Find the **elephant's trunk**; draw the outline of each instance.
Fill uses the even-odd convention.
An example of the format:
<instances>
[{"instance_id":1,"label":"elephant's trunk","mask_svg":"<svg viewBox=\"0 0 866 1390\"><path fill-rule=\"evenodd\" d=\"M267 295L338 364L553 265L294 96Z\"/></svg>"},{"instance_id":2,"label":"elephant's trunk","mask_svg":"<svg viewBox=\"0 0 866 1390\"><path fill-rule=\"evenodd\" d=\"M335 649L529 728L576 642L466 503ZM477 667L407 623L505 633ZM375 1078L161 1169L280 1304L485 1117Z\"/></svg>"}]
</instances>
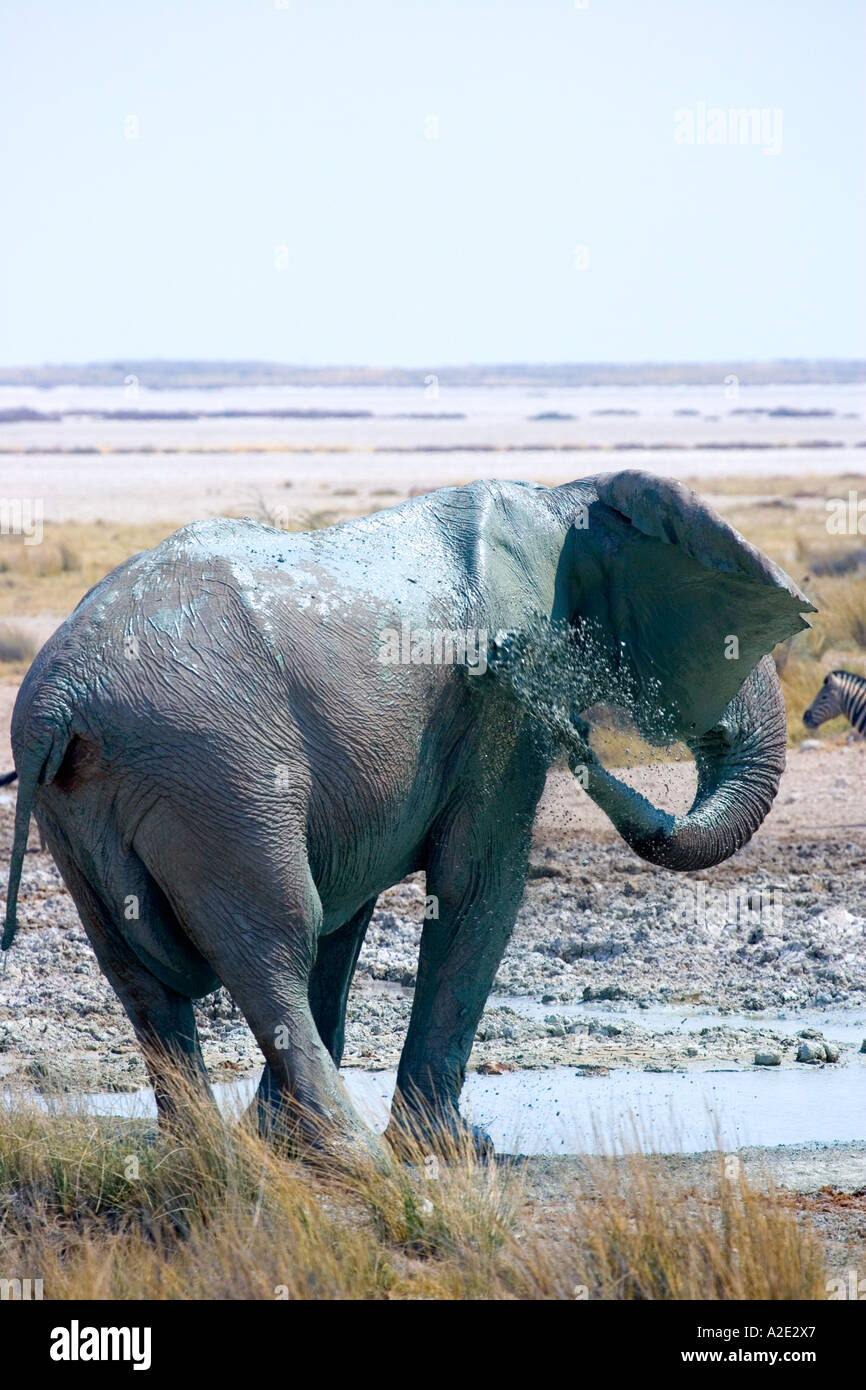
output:
<instances>
[{"instance_id":1,"label":"elephant's trunk","mask_svg":"<svg viewBox=\"0 0 866 1390\"><path fill-rule=\"evenodd\" d=\"M587 790L634 851L648 861L672 870L696 870L710 867L730 857L751 838L767 814L774 799L785 764L786 732L785 707L772 658L764 657L727 707L717 726L689 743L698 770L698 789L691 810L677 817L662 811L607 772L593 756L587 766Z\"/></svg>"}]
</instances>

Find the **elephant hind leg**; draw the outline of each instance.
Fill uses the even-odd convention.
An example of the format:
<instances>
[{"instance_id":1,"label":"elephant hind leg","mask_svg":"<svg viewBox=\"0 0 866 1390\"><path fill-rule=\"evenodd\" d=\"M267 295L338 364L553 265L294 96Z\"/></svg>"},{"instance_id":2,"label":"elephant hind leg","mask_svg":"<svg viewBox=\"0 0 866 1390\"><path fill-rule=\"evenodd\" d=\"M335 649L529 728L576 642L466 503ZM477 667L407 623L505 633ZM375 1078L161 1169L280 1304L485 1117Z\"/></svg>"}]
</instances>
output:
<instances>
[{"instance_id":1,"label":"elephant hind leg","mask_svg":"<svg viewBox=\"0 0 866 1390\"><path fill-rule=\"evenodd\" d=\"M319 938L316 959L310 975L309 986L310 1007L317 1031L335 1066L339 1068L344 1047L346 1010L349 991L363 942L376 902L374 897L337 930ZM261 1129L271 1129L280 1113L282 1080L280 1073L268 1063L265 1067L258 1088L254 1106L256 1121Z\"/></svg>"},{"instance_id":2,"label":"elephant hind leg","mask_svg":"<svg viewBox=\"0 0 866 1390\"><path fill-rule=\"evenodd\" d=\"M110 850L103 838L98 846L84 846L76 835L75 849L58 821L45 815L48 844L73 899L101 969L117 995L133 1027L147 1065L161 1122L177 1119L177 1095L169 1072L176 1067L182 1082L212 1101L190 997L168 985L150 970L128 944L120 925L125 900L134 895L144 915L152 908L162 914L168 909L140 862L124 851L119 843Z\"/></svg>"},{"instance_id":3,"label":"elephant hind leg","mask_svg":"<svg viewBox=\"0 0 866 1390\"><path fill-rule=\"evenodd\" d=\"M298 856L266 856L254 869L226 854L217 877L212 856L188 855L178 913L196 946L228 988L245 1017L264 1055L266 1068L256 1105L256 1117L261 1130L289 1139L295 1148L328 1153L332 1158L384 1158L384 1148L355 1112L332 1058L316 1027L309 992L321 921L321 904L305 860Z\"/></svg>"},{"instance_id":4,"label":"elephant hind leg","mask_svg":"<svg viewBox=\"0 0 866 1390\"><path fill-rule=\"evenodd\" d=\"M366 931L377 900L373 898L337 930L319 938L316 959L311 972L309 986L310 1005L319 1035L337 1067L340 1065L345 1041L345 1019L349 991Z\"/></svg>"},{"instance_id":5,"label":"elephant hind leg","mask_svg":"<svg viewBox=\"0 0 866 1390\"><path fill-rule=\"evenodd\" d=\"M302 821L290 815L272 791L273 781L248 774L249 790L229 807L206 797L182 806L165 797L138 821L133 845L165 895L187 938L230 993L243 1014L263 1054L269 1072L257 1114L262 1128L269 1130L274 1125L297 1145L337 1157L384 1157L384 1148L355 1112L333 1060L318 1033L308 994L322 923L322 907L306 856Z\"/></svg>"}]
</instances>

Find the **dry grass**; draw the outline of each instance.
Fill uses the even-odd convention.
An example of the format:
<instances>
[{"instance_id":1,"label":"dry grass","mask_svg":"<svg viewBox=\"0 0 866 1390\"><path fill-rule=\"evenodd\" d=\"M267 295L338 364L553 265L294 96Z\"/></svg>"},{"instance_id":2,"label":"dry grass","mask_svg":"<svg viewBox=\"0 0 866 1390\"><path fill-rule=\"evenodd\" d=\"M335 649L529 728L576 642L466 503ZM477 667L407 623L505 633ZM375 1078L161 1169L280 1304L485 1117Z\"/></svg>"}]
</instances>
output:
<instances>
[{"instance_id":1,"label":"dry grass","mask_svg":"<svg viewBox=\"0 0 866 1390\"><path fill-rule=\"evenodd\" d=\"M851 732L849 722L843 718L830 721L816 730L809 730L802 724L802 714L817 694L828 671L835 669L845 669L866 675L866 574L850 577L823 577L810 582L809 595L820 611L810 617L810 630L797 635L792 641L777 649L775 655L787 707L789 743L797 744L807 737L841 741Z\"/></svg>"},{"instance_id":2,"label":"dry grass","mask_svg":"<svg viewBox=\"0 0 866 1390\"><path fill-rule=\"evenodd\" d=\"M44 615L67 616L89 589L119 564L138 552L152 548L177 529L177 523L167 521L135 525L103 522L44 523L43 541L38 545L27 545L21 536L0 533L0 618L14 619ZM256 519L289 531L319 530L345 517L336 511L305 512L259 501L252 513Z\"/></svg>"},{"instance_id":3,"label":"dry grass","mask_svg":"<svg viewBox=\"0 0 866 1390\"><path fill-rule=\"evenodd\" d=\"M818 1241L782 1200L753 1192L741 1176L729 1181L720 1162L717 1180L703 1189L672 1192L661 1160L642 1157L589 1160L565 1208L552 1222L527 1199L525 1176L519 1166L480 1165L466 1152L453 1151L430 1178L431 1160L419 1147L386 1172L366 1164L336 1171L286 1158L241 1124L229 1128L212 1108L185 1097L190 1125L173 1137L157 1137L148 1122L107 1120L61 1110L50 1114L22 1104L0 1110L0 1265L4 1278L43 1278L45 1298L210 1299L780 1299L825 1297L826 1272Z\"/></svg>"},{"instance_id":4,"label":"dry grass","mask_svg":"<svg viewBox=\"0 0 866 1390\"><path fill-rule=\"evenodd\" d=\"M22 673L26 670L36 653L36 645L30 635L16 625L8 623L0 623L0 663Z\"/></svg>"},{"instance_id":5,"label":"dry grass","mask_svg":"<svg viewBox=\"0 0 866 1390\"><path fill-rule=\"evenodd\" d=\"M62 524L45 522L42 544L29 546L17 535L0 534L0 616L17 618L45 614L66 616L86 592L108 572L133 554L156 545L176 528L172 523L152 523L141 525L95 522L67 522Z\"/></svg>"},{"instance_id":6,"label":"dry grass","mask_svg":"<svg viewBox=\"0 0 866 1390\"><path fill-rule=\"evenodd\" d=\"M842 651L866 654L866 574L849 577L823 577L810 580L809 593L819 611L811 617L811 631L799 639L804 654L820 662L829 654Z\"/></svg>"},{"instance_id":7,"label":"dry grass","mask_svg":"<svg viewBox=\"0 0 866 1390\"><path fill-rule=\"evenodd\" d=\"M853 569L851 573L815 574L815 569L842 562L864 548L864 536L832 536L827 529L827 498L847 496L848 490L864 482L862 476L823 479L785 478L732 478L711 484L723 493L713 501L735 528L790 572L819 610L808 617L811 628L775 650L788 712L789 743L798 744L805 736L836 740L845 737L850 726L841 718L810 732L802 725L802 714L817 693L828 670L840 667L866 674L866 573ZM745 504L740 500L750 494L761 494ZM725 492L733 498L730 506L725 504Z\"/></svg>"},{"instance_id":8,"label":"dry grass","mask_svg":"<svg viewBox=\"0 0 866 1390\"><path fill-rule=\"evenodd\" d=\"M265 524L290 533L298 533L325 529L346 519L347 514L341 510L319 510L311 511L282 504L274 504L259 496L255 507L243 513L230 513L230 515L249 516ZM335 497L353 496L357 495L355 489L335 489L331 495Z\"/></svg>"}]
</instances>

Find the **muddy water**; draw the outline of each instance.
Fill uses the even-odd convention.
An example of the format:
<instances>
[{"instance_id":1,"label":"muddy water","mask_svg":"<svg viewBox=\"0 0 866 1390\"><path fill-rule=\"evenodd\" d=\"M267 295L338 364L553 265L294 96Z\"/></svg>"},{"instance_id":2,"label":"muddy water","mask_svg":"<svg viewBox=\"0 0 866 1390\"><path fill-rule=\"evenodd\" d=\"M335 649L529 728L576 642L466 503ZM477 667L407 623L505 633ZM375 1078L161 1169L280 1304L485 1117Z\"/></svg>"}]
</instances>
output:
<instances>
[{"instance_id":1,"label":"muddy water","mask_svg":"<svg viewBox=\"0 0 866 1390\"><path fill-rule=\"evenodd\" d=\"M464 1091L463 1112L488 1129L499 1152L531 1155L597 1153L611 1149L610 1135L625 1135L624 1147L663 1153L694 1153L716 1148L731 1149L814 1143L822 1145L866 1140L866 1058L856 1056L848 1066L746 1071L687 1071L659 1074L623 1069L604 1077L588 1077L569 1068L516 1072L493 1077L470 1074ZM396 1073L370 1072L347 1070L344 1080L359 1110L375 1129L384 1128ZM80 1105L90 1113L141 1117L156 1116L152 1091L80 1096ZM228 1114L239 1113L254 1096L255 1079L214 1087L220 1107ZM40 1097L38 1103L49 1108L53 1102Z\"/></svg>"}]
</instances>

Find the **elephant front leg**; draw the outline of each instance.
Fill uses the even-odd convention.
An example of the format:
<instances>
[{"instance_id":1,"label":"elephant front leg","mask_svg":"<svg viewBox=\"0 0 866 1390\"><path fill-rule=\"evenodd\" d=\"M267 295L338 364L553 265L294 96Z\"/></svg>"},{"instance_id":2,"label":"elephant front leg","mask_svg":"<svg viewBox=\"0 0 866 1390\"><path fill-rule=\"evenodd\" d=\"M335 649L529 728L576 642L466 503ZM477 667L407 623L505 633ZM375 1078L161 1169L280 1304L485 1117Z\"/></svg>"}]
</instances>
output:
<instances>
[{"instance_id":1,"label":"elephant front leg","mask_svg":"<svg viewBox=\"0 0 866 1390\"><path fill-rule=\"evenodd\" d=\"M464 845L454 853L446 851L428 874L428 891L438 902L440 919L424 922L412 1015L398 1071L397 1086L387 1138L399 1148L401 1131L409 1131L423 1146L440 1147L445 1154L469 1140L480 1155L492 1156L493 1143L481 1128L467 1125L460 1117L459 1099L476 1030L509 939L523 893L529 845L496 846L497 862L491 863L492 852L478 850L467 862Z\"/></svg>"}]
</instances>

